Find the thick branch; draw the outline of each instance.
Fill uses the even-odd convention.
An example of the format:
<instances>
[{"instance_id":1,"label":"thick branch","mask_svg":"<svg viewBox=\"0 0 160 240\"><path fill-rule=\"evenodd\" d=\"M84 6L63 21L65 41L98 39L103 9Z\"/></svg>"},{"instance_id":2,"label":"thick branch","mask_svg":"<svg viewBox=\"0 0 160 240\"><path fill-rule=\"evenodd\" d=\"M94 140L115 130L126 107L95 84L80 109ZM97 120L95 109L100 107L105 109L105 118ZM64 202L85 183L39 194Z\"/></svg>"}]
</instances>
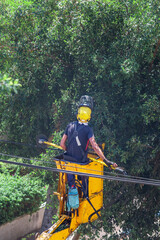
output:
<instances>
[{"instance_id":1,"label":"thick branch","mask_svg":"<svg viewBox=\"0 0 160 240\"><path fill-rule=\"evenodd\" d=\"M150 65L150 71L151 71L153 64L157 54L159 46L160 46L160 38L157 44L156 48L153 55L153 59Z\"/></svg>"}]
</instances>

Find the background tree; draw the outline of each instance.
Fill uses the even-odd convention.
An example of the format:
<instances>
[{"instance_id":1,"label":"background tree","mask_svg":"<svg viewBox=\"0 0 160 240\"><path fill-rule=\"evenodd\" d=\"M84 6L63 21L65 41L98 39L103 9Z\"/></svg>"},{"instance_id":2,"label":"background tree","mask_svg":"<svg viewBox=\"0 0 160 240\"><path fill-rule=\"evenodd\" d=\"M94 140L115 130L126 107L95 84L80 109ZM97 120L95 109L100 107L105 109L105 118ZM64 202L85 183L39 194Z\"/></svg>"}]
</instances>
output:
<instances>
[{"instance_id":1,"label":"background tree","mask_svg":"<svg viewBox=\"0 0 160 240\"><path fill-rule=\"evenodd\" d=\"M159 106L160 90L159 51L160 39L158 1L114 1L104 0L98 1L94 0L35 1L22 1L19 5L10 0L1 4L1 45L0 49L1 63L1 73L8 72L11 77L18 78L21 85L19 92L4 100L0 107L1 117L1 132L7 133L9 139L20 140L34 143L36 134L42 132L50 135L55 131L63 130L67 123L75 118L76 104L81 95L86 94L92 95L95 101L94 106L93 117L91 121L97 140L106 143L105 155L110 159L125 167L129 174L151 178L159 178L159 171L160 167L159 160L159 133L160 111ZM107 232L112 230L112 220L121 225L125 231L129 231L131 239L148 239L151 234L159 228L156 224L160 196L158 188L153 187L106 182L104 204L105 210L103 216L103 227ZM111 239L117 239L117 235L112 235ZM151 239L159 239L156 234Z\"/></svg>"}]
</instances>

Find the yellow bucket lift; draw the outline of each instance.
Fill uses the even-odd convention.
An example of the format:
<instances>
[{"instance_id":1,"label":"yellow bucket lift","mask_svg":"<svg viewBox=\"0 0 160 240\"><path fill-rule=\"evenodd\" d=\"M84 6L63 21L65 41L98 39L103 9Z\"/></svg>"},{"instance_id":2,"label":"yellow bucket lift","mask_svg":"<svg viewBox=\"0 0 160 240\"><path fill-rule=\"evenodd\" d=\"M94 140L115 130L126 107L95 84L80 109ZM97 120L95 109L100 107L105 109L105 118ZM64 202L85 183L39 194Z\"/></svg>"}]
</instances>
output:
<instances>
[{"instance_id":1,"label":"yellow bucket lift","mask_svg":"<svg viewBox=\"0 0 160 240\"><path fill-rule=\"evenodd\" d=\"M67 174L60 172L59 175L58 191L53 193L58 196L59 204L59 220L54 224L50 228L39 235L35 240L63 240L70 236L76 229L80 225L84 223L90 222L91 223L97 219L100 215L100 211L103 205L103 179L94 177L88 177L88 193L87 198L84 194L80 186L78 187L79 199L79 208L76 210L72 210L70 214L67 211L67 198L68 192L66 187L67 179ZM56 160L56 164L57 168L62 170L78 172L79 173L96 174L103 175L103 161L99 159L97 160L97 156L92 149L88 154L88 158L91 159L87 164L79 164L67 161L63 159ZM42 143L56 147L56 145L48 142L44 142ZM102 144L102 150L104 150L104 144ZM78 175L75 175L75 179L78 179ZM81 186L81 180L80 183Z\"/></svg>"}]
</instances>

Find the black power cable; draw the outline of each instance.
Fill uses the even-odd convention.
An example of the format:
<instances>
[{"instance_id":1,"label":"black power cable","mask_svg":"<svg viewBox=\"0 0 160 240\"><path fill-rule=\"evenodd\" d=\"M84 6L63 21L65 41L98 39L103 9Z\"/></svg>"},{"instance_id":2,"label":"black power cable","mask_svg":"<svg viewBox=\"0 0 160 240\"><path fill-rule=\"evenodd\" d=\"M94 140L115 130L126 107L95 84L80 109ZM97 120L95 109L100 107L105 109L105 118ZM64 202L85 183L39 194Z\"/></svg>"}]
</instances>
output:
<instances>
[{"instance_id":1,"label":"black power cable","mask_svg":"<svg viewBox=\"0 0 160 240\"><path fill-rule=\"evenodd\" d=\"M21 142L17 142L13 141L5 140L0 139L0 144L11 144L23 146L28 147L39 149L45 149L42 147L42 143L41 145L39 144L33 145L35 144L29 144ZM48 149L53 151L57 150L57 148L53 148L52 146L52 148L48 147Z\"/></svg>"},{"instance_id":2,"label":"black power cable","mask_svg":"<svg viewBox=\"0 0 160 240\"><path fill-rule=\"evenodd\" d=\"M0 140L1 143L8 144L8 143L11 144L17 145L26 146L30 147L39 148L37 145L29 144L17 142L6 140Z\"/></svg>"},{"instance_id":3,"label":"black power cable","mask_svg":"<svg viewBox=\"0 0 160 240\"><path fill-rule=\"evenodd\" d=\"M70 171L62 169L60 169L49 167L39 166L30 164L22 163L11 161L0 159L0 162L6 163L13 164L26 167L35 168L37 169L50 171L55 172L60 172L64 173L77 175L82 176L90 177L99 178L106 180L117 181L129 183L140 184L155 186L159 187L160 185L160 180L151 179L143 178L138 178L130 176L126 176L122 175L117 176L94 174L80 172L74 171ZM52 160L59 161L59 159L55 159L55 158Z\"/></svg>"}]
</instances>

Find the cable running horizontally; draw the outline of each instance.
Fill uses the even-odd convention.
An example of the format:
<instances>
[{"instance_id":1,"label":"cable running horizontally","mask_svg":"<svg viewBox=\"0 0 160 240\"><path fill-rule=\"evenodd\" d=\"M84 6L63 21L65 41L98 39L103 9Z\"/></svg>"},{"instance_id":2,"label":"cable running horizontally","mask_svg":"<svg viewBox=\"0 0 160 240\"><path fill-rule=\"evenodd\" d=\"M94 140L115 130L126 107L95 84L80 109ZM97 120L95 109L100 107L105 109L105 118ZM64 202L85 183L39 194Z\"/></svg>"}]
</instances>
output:
<instances>
[{"instance_id":1,"label":"cable running horizontally","mask_svg":"<svg viewBox=\"0 0 160 240\"><path fill-rule=\"evenodd\" d=\"M55 162L56 160L56 165L61 166L63 165L59 163L57 163L57 162L61 161L60 160L56 158L52 158L53 162L45 161L37 159L32 159L28 158L15 155L6 154L4 153L0 153L0 155L1 155L14 158L20 158L25 160L32 161L40 162L48 164L48 163L54 165L55 165ZM76 166L72 166L68 164L67 165L68 167L73 168L85 170L89 170L87 169L89 168L80 167ZM93 169L89 169L90 171L92 171L100 173L104 173L107 171L102 171L104 172L97 170ZM112 174L111 172L110 174Z\"/></svg>"},{"instance_id":2,"label":"cable running horizontally","mask_svg":"<svg viewBox=\"0 0 160 240\"><path fill-rule=\"evenodd\" d=\"M129 183L135 183L148 185L157 186L157 187L160 186L160 181L158 180L149 180L145 178L140 179L142 178L137 179L131 176L129 178L126 176L118 176L102 175L96 174L84 173L75 171L71 171L67 170L54 168L41 166L33 165L32 164L20 163L6 160L0 159L0 162L12 164L33 168L44 170L46 170L54 172L60 172L64 173L77 175L89 177L100 178L106 180L111 180L124 182Z\"/></svg>"},{"instance_id":3,"label":"cable running horizontally","mask_svg":"<svg viewBox=\"0 0 160 240\"><path fill-rule=\"evenodd\" d=\"M51 162L38 159L32 159L24 157L16 156L18 155L13 155L2 153L0 153L0 155L6 156L14 158L21 158L25 160L32 161L40 162L48 164L48 163L54 165L55 165L55 160L56 162L56 165L61 166L63 165L59 163L57 163L57 162L61 161L60 160L56 158L51 158L54 160ZM159 185L160 181L160 180L152 179L151 179L140 177L128 175L126 175L125 178L131 178L137 180L135 179L139 180L143 180L146 181L146 180L151 182L155 182L156 184L156 181ZM67 164L67 167L79 169L84 170L88 170L88 168L75 166L70 166L72 165ZM103 172L98 170L93 169L89 169L89 171L90 171L96 172L100 174ZM104 174L106 173L108 175L114 175L114 173L110 173L104 170L103 173ZM124 175L116 173L116 175L121 176L125 177L124 176Z\"/></svg>"},{"instance_id":4,"label":"cable running horizontally","mask_svg":"<svg viewBox=\"0 0 160 240\"><path fill-rule=\"evenodd\" d=\"M42 147L36 145L24 143L11 141L7 140L0 140L0 143L9 144L19 145L22 146L31 147L39 149ZM54 147L50 148L48 146L48 149L54 151L58 149L56 148L52 148Z\"/></svg>"}]
</instances>

